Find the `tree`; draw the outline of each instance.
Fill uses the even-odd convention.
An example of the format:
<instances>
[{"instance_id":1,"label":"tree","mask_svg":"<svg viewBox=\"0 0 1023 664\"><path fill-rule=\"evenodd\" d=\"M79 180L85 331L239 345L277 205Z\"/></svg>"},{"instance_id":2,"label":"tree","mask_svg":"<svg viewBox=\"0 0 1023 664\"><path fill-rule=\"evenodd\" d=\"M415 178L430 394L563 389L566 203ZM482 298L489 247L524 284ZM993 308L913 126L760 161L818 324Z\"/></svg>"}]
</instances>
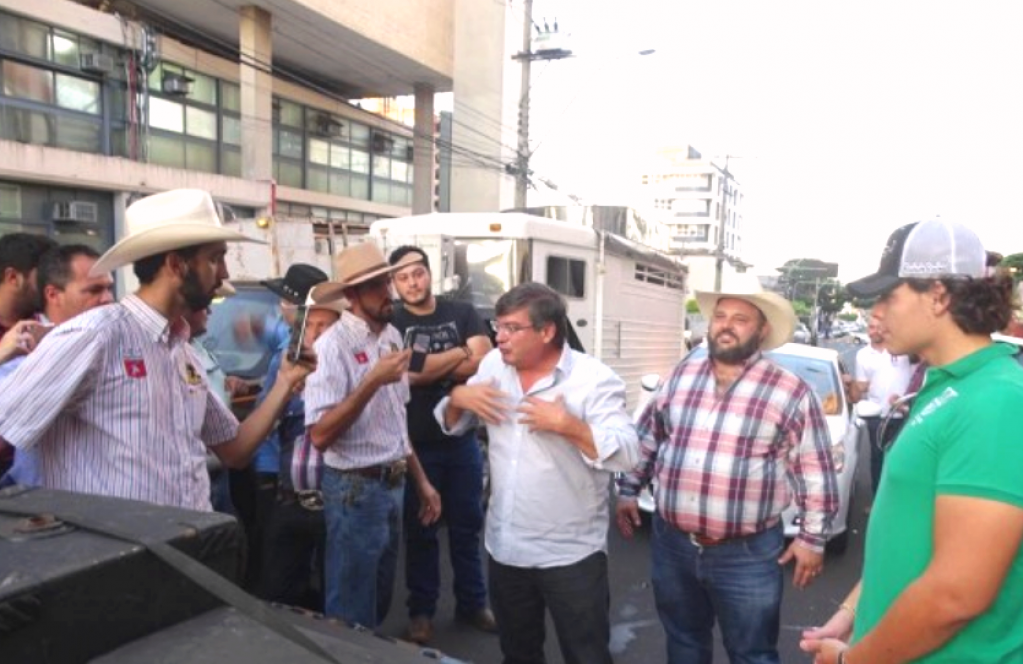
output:
<instances>
[{"instance_id":1,"label":"tree","mask_svg":"<svg viewBox=\"0 0 1023 664\"><path fill-rule=\"evenodd\" d=\"M821 283L837 278L837 264L810 258L790 259L777 269L780 273L778 284L780 291L792 301L802 300L809 303L813 301L816 289Z\"/></svg>"},{"instance_id":2,"label":"tree","mask_svg":"<svg viewBox=\"0 0 1023 664\"><path fill-rule=\"evenodd\" d=\"M1006 268L1012 276L1014 283L1019 283L1023 278L1023 253L1016 253L1004 257L997 267Z\"/></svg>"},{"instance_id":3,"label":"tree","mask_svg":"<svg viewBox=\"0 0 1023 664\"><path fill-rule=\"evenodd\" d=\"M699 306L696 300L691 298L686 303L686 312L689 314L699 314L700 312Z\"/></svg>"}]
</instances>

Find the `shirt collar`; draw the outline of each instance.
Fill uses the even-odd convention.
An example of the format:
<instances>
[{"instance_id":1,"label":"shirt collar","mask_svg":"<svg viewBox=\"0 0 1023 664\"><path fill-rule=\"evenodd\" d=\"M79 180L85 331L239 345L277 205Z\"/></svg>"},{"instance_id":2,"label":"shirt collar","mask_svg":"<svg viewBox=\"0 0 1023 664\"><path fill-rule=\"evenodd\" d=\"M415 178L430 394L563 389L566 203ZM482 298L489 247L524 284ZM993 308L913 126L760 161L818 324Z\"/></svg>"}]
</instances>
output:
<instances>
[{"instance_id":1,"label":"shirt collar","mask_svg":"<svg viewBox=\"0 0 1023 664\"><path fill-rule=\"evenodd\" d=\"M1015 354L1017 348L1010 344L996 342L986 346L954 362L944 366L932 368L931 371L948 375L954 378L962 378L972 373L996 358L1007 357Z\"/></svg>"},{"instance_id":2,"label":"shirt collar","mask_svg":"<svg viewBox=\"0 0 1023 664\"><path fill-rule=\"evenodd\" d=\"M155 343L167 344L173 342L183 341L187 342L189 337L189 328L184 319L180 318L172 324L169 320L133 293L124 298L121 303L125 308L136 320Z\"/></svg>"}]
</instances>

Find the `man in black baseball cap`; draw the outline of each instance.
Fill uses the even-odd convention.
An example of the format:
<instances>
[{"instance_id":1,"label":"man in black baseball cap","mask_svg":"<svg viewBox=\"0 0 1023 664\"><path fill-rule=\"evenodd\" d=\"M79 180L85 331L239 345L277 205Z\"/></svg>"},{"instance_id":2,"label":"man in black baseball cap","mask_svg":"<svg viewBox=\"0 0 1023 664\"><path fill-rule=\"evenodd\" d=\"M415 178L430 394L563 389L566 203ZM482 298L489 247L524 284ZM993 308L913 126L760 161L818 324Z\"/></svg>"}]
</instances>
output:
<instances>
[{"instance_id":1,"label":"man in black baseball cap","mask_svg":"<svg viewBox=\"0 0 1023 664\"><path fill-rule=\"evenodd\" d=\"M991 342L991 334L1005 327L1012 313L1012 278L987 271L987 255L977 235L961 224L936 219L902 227L891 235L877 272L847 286L856 297L877 298L876 313L885 332L884 345L893 354L918 354L930 367L894 444L886 453L885 464L868 525L862 581L826 626L806 632L800 647L816 653L816 664L887 662L992 662L1013 660L1023 651L1023 443L1019 433L1019 415L1023 410L1023 371L1014 357L1016 346ZM852 631L851 647L837 639Z\"/></svg>"}]
</instances>

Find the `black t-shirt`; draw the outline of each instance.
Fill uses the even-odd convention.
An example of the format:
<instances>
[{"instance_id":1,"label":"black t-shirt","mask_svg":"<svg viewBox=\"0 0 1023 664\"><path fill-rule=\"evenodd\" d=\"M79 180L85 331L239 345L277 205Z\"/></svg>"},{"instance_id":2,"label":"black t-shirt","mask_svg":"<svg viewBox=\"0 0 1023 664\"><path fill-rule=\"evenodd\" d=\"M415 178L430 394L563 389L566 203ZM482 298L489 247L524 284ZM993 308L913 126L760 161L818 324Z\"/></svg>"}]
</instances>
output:
<instances>
[{"instance_id":1,"label":"black t-shirt","mask_svg":"<svg viewBox=\"0 0 1023 664\"><path fill-rule=\"evenodd\" d=\"M439 353L465 344L468 338L486 335L486 328L482 319L470 303L437 297L434 313L422 316L413 314L400 304L395 307L392 323L403 336L406 348L410 346L415 334L428 334L430 338L429 353ZM451 390L455 382L449 379L444 379L429 385L411 387L411 397L407 410L408 429L412 442L441 441L448 438L442 431L433 414L434 408Z\"/></svg>"}]
</instances>

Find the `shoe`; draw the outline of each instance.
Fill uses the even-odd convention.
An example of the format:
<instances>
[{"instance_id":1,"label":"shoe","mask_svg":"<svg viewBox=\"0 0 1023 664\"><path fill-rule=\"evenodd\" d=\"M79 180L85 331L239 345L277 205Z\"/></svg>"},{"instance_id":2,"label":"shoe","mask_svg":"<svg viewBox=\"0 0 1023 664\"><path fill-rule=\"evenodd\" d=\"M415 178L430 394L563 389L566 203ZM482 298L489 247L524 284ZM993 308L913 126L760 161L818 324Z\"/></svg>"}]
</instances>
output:
<instances>
[{"instance_id":1,"label":"shoe","mask_svg":"<svg viewBox=\"0 0 1023 664\"><path fill-rule=\"evenodd\" d=\"M422 615L411 618L407 631L407 639L418 644L423 645L427 644L432 637L433 631L432 621L429 616Z\"/></svg>"},{"instance_id":2,"label":"shoe","mask_svg":"<svg viewBox=\"0 0 1023 664\"><path fill-rule=\"evenodd\" d=\"M481 608L471 613L463 614L458 614L458 619L463 622L481 631L489 633L497 633L498 627L494 614L489 608Z\"/></svg>"}]
</instances>

